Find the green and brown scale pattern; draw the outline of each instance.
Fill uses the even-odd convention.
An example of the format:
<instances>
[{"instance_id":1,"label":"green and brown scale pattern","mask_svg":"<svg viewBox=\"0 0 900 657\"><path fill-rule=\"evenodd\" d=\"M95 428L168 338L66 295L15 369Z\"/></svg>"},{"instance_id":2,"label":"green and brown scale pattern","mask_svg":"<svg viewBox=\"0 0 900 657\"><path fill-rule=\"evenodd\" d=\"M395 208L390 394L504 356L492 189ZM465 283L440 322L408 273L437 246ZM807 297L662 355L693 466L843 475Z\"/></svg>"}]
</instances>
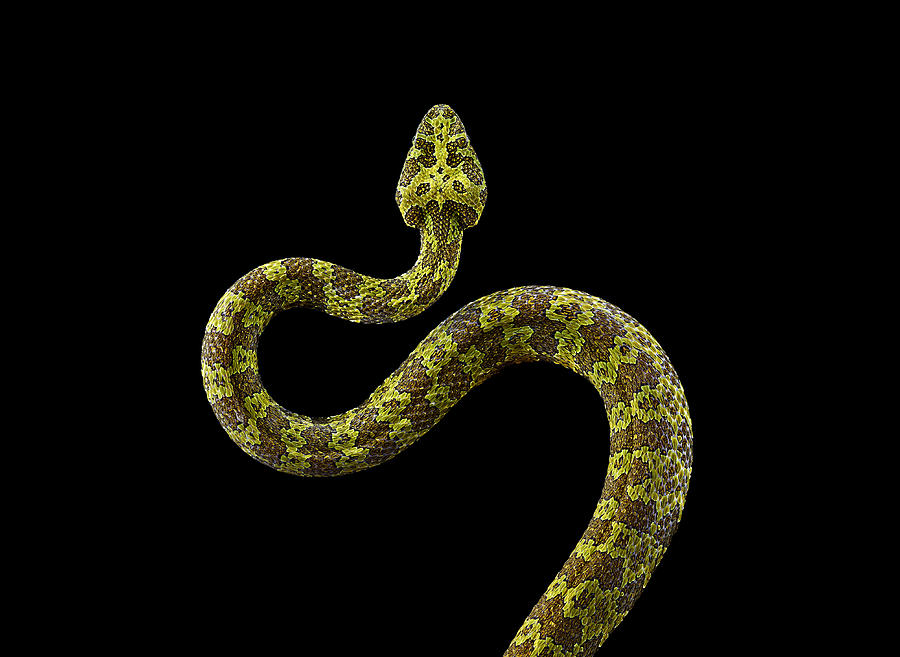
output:
<instances>
[{"instance_id":1,"label":"green and brown scale pattern","mask_svg":"<svg viewBox=\"0 0 900 657\"><path fill-rule=\"evenodd\" d=\"M610 431L610 459L600 501L584 535L525 621L504 657L590 657L627 614L663 555L680 520L692 469L692 427L682 387L664 351L641 325L617 307L583 292L551 286L527 286L496 292L468 304L435 328L361 406L325 419L299 415L278 405L263 388L258 372L256 350L260 334L274 315L293 306L315 309L356 322L392 322L414 316L435 301L451 283L458 264L463 230L477 224L486 198L483 172L459 117L447 105L437 105L423 118L403 168L396 197L405 221L421 231L421 254L411 270L395 279L375 279L314 258L290 258L265 264L244 276L225 293L210 317L202 347L202 376L208 399L225 431L246 453L278 470L304 476L334 476L371 467L397 455L436 424L467 392L510 363L549 360L587 377L603 398Z\"/></svg>"}]
</instances>

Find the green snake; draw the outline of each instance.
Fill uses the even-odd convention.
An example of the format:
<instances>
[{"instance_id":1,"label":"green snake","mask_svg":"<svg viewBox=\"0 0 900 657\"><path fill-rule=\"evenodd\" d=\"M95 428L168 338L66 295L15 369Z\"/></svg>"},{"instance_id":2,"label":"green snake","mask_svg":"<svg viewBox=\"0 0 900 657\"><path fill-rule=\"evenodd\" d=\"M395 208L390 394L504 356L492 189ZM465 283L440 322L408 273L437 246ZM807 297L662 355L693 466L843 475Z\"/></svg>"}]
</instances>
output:
<instances>
[{"instance_id":1,"label":"green snake","mask_svg":"<svg viewBox=\"0 0 900 657\"><path fill-rule=\"evenodd\" d=\"M666 550L682 515L692 467L692 428L683 388L666 354L644 327L613 304L577 290L547 286L523 286L496 292L469 303L438 325L360 406L334 416L315 418L291 412L276 403L261 384L256 351L260 334L275 314L290 308L314 309L358 323L385 323L411 318L435 302L450 285L458 266L463 231L478 224L487 194L482 168L459 117L448 105L436 105L423 117L403 166L395 197L406 224L420 230L421 251L412 269L393 279L376 279L315 258L286 258L257 267L235 282L214 307L202 343L202 378L209 403L225 431L247 454L279 471L302 476L334 476L370 468L399 454L437 423L466 393L509 364L533 361L555 362L589 379L603 399L610 428L610 457L600 500L584 534L513 639L504 657L593 655L634 604Z\"/></svg>"}]
</instances>

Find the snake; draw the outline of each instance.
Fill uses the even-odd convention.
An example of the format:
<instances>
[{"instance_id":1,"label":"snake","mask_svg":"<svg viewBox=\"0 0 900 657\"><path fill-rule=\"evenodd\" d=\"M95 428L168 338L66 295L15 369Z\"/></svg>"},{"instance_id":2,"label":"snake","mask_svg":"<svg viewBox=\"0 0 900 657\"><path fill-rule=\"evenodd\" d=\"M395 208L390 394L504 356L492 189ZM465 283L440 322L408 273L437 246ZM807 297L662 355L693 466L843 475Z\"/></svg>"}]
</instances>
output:
<instances>
[{"instance_id":1,"label":"snake","mask_svg":"<svg viewBox=\"0 0 900 657\"><path fill-rule=\"evenodd\" d=\"M386 323L412 318L434 303L451 284L459 264L463 232L478 225L487 196L484 172L459 115L446 104L433 106L420 121L394 194L404 222L420 232L420 254L410 270L392 279L373 278L332 263L308 257L290 257L258 266L234 283L214 306L203 337L201 373L207 399L224 431L246 454L280 472L307 477L336 476L368 469L397 456L435 425L468 392L508 365L535 361L556 363L585 377L601 395L609 427L609 458L601 496L583 535L515 635L503 657L591 657L632 608L667 549L682 516L692 470L693 434L685 393L671 362L659 344L639 322L612 304L584 292L556 286L527 285L495 292L469 303L437 325L359 407L325 418L294 413L278 404L262 385L256 351L261 333L275 315L290 308L311 309L357 323Z\"/></svg>"}]
</instances>

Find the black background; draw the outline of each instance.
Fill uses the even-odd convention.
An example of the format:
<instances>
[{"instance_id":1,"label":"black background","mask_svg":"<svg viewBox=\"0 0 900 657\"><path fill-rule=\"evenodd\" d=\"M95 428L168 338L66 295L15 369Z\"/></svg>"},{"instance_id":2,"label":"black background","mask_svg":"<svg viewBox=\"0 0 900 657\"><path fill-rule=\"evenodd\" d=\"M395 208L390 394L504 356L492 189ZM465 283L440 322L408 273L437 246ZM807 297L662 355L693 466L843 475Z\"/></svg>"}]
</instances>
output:
<instances>
[{"instance_id":1,"label":"black background","mask_svg":"<svg viewBox=\"0 0 900 657\"><path fill-rule=\"evenodd\" d=\"M685 386L695 433L695 464L683 522L643 596L605 645L606 654L647 654L679 643L712 648L738 643L750 624L741 588L753 579L740 515L746 508L739 433L753 431L734 372L754 356L737 357L748 332L737 307L753 300L746 263L759 248L760 187L770 184L754 159L766 142L768 98L753 99L718 70L689 78L672 72L638 80L600 78L586 86L548 75L539 86L515 82L474 91L463 84L417 86L398 79L340 83L300 77L288 84L276 74L193 66L124 101L136 118L143 161L132 246L153 262L151 289L166 289L175 322L153 319L166 347L141 346L146 370L164 381L141 401L156 468L131 516L139 529L123 546L141 556L132 565L165 600L152 614L155 637L197 647L251 640L263 649L339 655L500 655L580 537L600 495L607 465L607 428L602 402L590 384L563 368L534 364L507 369L468 395L430 433L394 460L367 472L323 480L294 478L257 464L228 440L206 401L200 378L199 349L209 312L230 284L255 266L287 256L314 256L374 276L395 277L415 261L419 236L403 224L392 194L417 123L433 103L449 103L461 116L484 169L490 195L479 225L465 235L459 272L448 292L422 315L397 325L363 326L295 310L274 318L260 342L260 368L269 393L286 408L316 416L339 412L360 403L440 320L471 300L496 290L523 284L554 284L601 296L639 319L666 349Z\"/></svg>"}]
</instances>

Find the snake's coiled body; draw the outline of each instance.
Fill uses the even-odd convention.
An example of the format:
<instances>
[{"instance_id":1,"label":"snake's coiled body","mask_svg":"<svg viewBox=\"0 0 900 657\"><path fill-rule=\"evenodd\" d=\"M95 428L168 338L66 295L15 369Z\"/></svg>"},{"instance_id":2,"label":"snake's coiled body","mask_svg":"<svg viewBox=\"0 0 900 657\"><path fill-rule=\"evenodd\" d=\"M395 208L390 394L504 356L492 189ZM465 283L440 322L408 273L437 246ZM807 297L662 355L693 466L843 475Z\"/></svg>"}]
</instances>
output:
<instances>
[{"instance_id":1,"label":"snake's coiled body","mask_svg":"<svg viewBox=\"0 0 900 657\"><path fill-rule=\"evenodd\" d=\"M263 388L257 366L256 347L262 330L276 313L294 307L317 309L355 322L392 322L413 316L434 302L452 281L459 259L463 229L476 225L487 195L482 171L459 117L446 105L432 107L421 123L401 175L396 197L405 221L421 231L421 252L413 269L394 279L375 279L323 261L307 258L290 258L265 264L244 276L225 293L210 317L202 346L202 374L207 397L226 432L246 453L280 471L306 476L332 476L369 468L397 455L438 422L467 392L508 364L544 360L562 365L586 377L602 395L610 428L610 459L599 504L581 540L515 636L504 657L592 655L633 605L667 547L681 517L693 462L691 423L681 384L665 353L644 327L617 307L583 292L558 287L528 286L496 292L468 304L435 328L361 406L325 419L296 414L278 405Z\"/></svg>"}]
</instances>

